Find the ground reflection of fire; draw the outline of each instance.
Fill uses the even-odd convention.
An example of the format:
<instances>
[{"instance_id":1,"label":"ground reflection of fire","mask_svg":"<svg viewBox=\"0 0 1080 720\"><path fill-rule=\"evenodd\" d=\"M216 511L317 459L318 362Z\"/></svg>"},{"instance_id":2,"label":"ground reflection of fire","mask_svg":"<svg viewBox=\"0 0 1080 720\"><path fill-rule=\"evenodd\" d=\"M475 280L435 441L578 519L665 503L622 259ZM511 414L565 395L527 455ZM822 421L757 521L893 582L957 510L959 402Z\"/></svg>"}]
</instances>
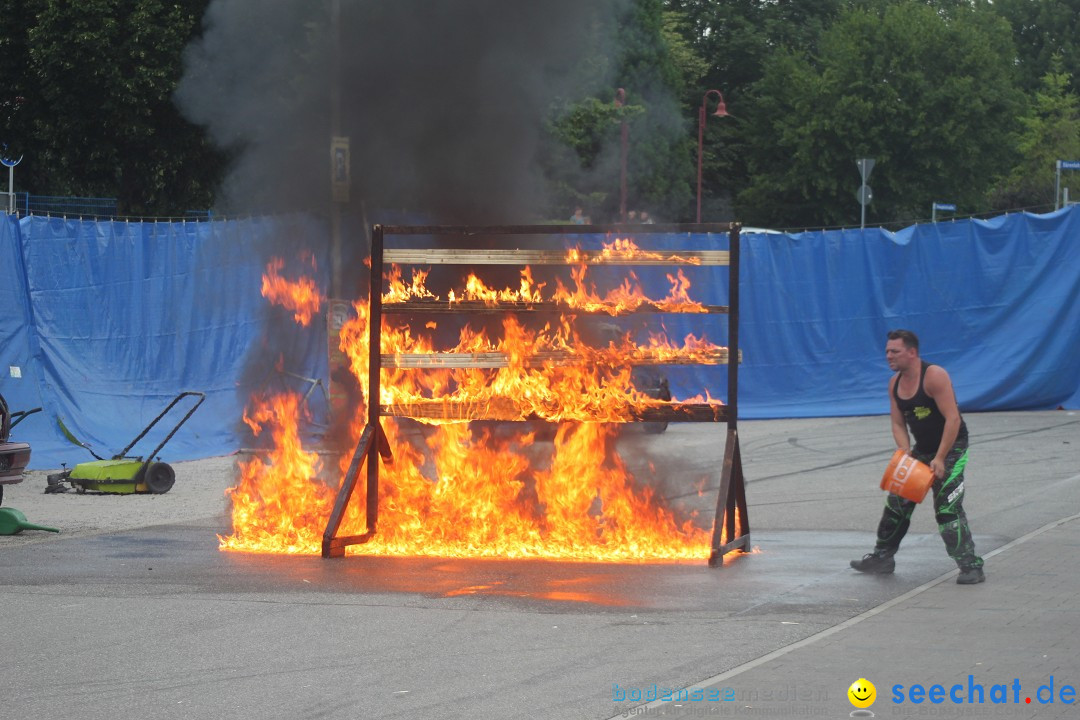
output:
<instances>
[{"instance_id":1,"label":"ground reflection of fire","mask_svg":"<svg viewBox=\"0 0 1080 720\"><path fill-rule=\"evenodd\" d=\"M678 518L648 486L636 483L615 450L616 423L663 403L635 387L626 360L649 363L716 363L726 358L726 350L691 334L678 344L659 334L638 345L628 334L601 347L589 347L576 333L570 313L538 329L528 328L512 315L505 317L500 338L465 326L454 349L436 351L432 321L421 328L383 323L381 352L396 361L384 364L381 403L390 415L395 408L425 409L423 424L386 417L382 422L395 459L381 469L378 532L369 542L348 548L350 553L372 555L573 559L599 561L643 561L705 559L710 553L710 530L696 517ZM241 463L238 483L231 491L233 533L220 539L220 549L245 552L319 554L322 535L348 455L334 469L300 444L302 417L300 397L289 393L254 399L244 419L256 434L270 432L274 449L264 458ZM668 276L673 288L667 298L647 299L632 275L616 289L600 296L589 284L585 266L574 267L571 289L559 283L549 292L524 268L518 289L493 290L473 274L444 300L427 289L425 272L416 272L408 283L395 266L389 274L384 303L420 300L433 303L480 302L560 303L567 308L617 314L647 305L689 313L702 306L689 298L690 283L681 272ZM309 279L287 282L279 274L283 264L273 261L264 280L264 296L294 312L298 323L318 310L319 297ZM341 329L340 343L362 388L368 386L368 308L358 302L355 317ZM505 436L465 421L477 417L508 419L539 418L560 423L552 441L538 441L531 431ZM363 484L347 509L340 530L345 535L365 532ZM408 360L421 354L444 359L447 366L416 372ZM365 425L366 408L357 407L350 431L354 445ZM464 355L469 366L453 366Z\"/></svg>"}]
</instances>

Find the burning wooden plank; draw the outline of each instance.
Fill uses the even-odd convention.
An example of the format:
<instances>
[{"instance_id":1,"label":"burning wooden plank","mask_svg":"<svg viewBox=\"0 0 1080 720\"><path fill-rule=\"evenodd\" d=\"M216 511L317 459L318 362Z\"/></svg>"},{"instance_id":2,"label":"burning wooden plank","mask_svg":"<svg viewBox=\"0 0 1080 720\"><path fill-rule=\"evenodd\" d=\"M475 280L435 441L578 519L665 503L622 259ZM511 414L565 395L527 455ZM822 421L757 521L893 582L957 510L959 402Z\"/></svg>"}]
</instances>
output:
<instances>
[{"instance_id":1,"label":"burning wooden plank","mask_svg":"<svg viewBox=\"0 0 1080 720\"><path fill-rule=\"evenodd\" d=\"M380 405L380 413L385 416L448 421L492 420L509 421L518 421L534 419L530 416L523 417L519 404L510 398L499 398L484 402L459 402L439 400L398 403ZM623 421L630 422L723 422L727 420L727 406L717 402L705 403L664 403L641 407L628 406Z\"/></svg>"},{"instance_id":2,"label":"burning wooden plank","mask_svg":"<svg viewBox=\"0 0 1080 720\"><path fill-rule=\"evenodd\" d=\"M575 366L581 364L582 357L567 351L539 351L534 354L512 362L507 354L500 352L452 353L397 353L380 355L382 368L411 369L430 369L453 368L488 369L515 367ZM620 358L618 364L636 366L726 364L728 360L728 348L716 348L712 350L695 352L693 357L684 356Z\"/></svg>"},{"instance_id":3,"label":"burning wooden plank","mask_svg":"<svg viewBox=\"0 0 1080 720\"><path fill-rule=\"evenodd\" d=\"M398 302L384 302L381 309L385 313L449 313L494 314L509 312L563 313L570 314L586 312L565 302L500 301L496 303L470 300L462 301L448 301L428 299L414 300ZM725 305L693 305L689 304L673 307L652 302L647 302L631 310L623 310L615 314L621 315L638 314L671 314L686 313L725 314L729 313L729 307Z\"/></svg>"}]
</instances>

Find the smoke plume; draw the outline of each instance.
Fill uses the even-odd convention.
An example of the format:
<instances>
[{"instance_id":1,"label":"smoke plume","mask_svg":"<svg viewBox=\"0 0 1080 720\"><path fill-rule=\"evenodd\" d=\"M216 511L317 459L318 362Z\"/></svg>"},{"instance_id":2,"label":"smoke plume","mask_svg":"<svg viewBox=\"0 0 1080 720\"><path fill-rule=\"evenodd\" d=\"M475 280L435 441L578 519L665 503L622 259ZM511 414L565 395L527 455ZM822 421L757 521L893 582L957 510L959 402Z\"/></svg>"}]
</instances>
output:
<instances>
[{"instance_id":1,"label":"smoke plume","mask_svg":"<svg viewBox=\"0 0 1080 720\"><path fill-rule=\"evenodd\" d=\"M222 211L262 211L324 208L330 203L330 136L336 134L350 137L352 182L349 213L400 212L426 222L500 222L528 220L544 205L536 163L544 118L553 99L581 94L579 79L588 75L593 84L607 80L594 68L582 73L582 61L606 56L604 45L613 35L623 0L214 0L207 9L202 37L187 50L185 73L176 100L190 120L204 125L217 143L231 152L234 161L222 193ZM340 110L335 113L334 88L340 90Z\"/></svg>"}]
</instances>

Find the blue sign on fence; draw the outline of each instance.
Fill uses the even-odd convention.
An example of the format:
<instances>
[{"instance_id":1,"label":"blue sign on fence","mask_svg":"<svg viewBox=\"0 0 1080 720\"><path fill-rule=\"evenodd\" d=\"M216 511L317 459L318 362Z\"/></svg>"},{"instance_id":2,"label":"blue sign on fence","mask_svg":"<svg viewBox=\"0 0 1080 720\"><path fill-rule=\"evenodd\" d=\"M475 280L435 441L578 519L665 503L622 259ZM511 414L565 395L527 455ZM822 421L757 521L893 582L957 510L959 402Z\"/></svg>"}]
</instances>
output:
<instances>
[{"instance_id":1,"label":"blue sign on fence","mask_svg":"<svg viewBox=\"0 0 1080 720\"><path fill-rule=\"evenodd\" d=\"M934 207L936 210L949 211L956 212L956 205L947 203L934 203Z\"/></svg>"}]
</instances>

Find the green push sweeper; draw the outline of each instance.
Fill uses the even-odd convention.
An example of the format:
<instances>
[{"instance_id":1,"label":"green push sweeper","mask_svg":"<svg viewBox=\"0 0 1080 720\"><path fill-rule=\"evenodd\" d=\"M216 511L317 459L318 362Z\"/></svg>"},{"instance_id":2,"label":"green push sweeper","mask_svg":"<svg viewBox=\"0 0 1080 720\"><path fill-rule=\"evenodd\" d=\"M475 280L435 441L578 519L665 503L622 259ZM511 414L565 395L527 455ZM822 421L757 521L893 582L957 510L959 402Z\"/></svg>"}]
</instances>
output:
<instances>
[{"instance_id":1,"label":"green push sweeper","mask_svg":"<svg viewBox=\"0 0 1080 720\"><path fill-rule=\"evenodd\" d=\"M77 440L61 423L61 427L68 439L88 450L97 460L78 464L71 468L47 477L46 493L64 492L68 490L62 483L68 483L81 494L87 491L116 494L146 493L161 494L168 492L175 482L175 470L168 464L161 461L158 454L162 449L202 403L206 397L203 392L186 391L180 394L121 451L109 459L100 458L88 445ZM144 456L128 456L131 450L184 397L198 397L195 403L153 451Z\"/></svg>"}]
</instances>

